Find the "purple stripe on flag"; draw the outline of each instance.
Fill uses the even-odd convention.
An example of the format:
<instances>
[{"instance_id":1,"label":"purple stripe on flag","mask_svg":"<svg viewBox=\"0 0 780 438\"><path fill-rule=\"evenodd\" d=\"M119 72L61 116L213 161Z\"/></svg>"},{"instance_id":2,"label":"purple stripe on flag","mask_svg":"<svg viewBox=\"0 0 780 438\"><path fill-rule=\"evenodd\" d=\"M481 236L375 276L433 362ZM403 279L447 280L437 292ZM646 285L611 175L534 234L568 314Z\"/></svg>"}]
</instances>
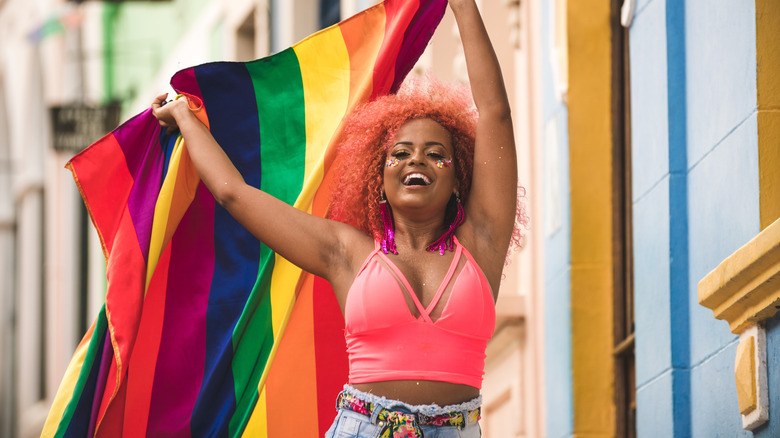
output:
<instances>
[{"instance_id":1,"label":"purple stripe on flag","mask_svg":"<svg viewBox=\"0 0 780 438\"><path fill-rule=\"evenodd\" d=\"M207 328L206 319L210 288L214 266L214 199L206 187L200 182L195 198L182 219L171 241L171 254L169 267L164 321L157 360L149 414L148 431L170 437L189 437L191 413L199 393L204 373L206 333Z\"/></svg>"},{"instance_id":2,"label":"purple stripe on flag","mask_svg":"<svg viewBox=\"0 0 780 438\"><path fill-rule=\"evenodd\" d=\"M172 87L176 90L197 96L203 98L200 88L195 75L195 67L179 71L172 77L171 82ZM204 64L204 66L208 66L210 64Z\"/></svg>"},{"instance_id":3,"label":"purple stripe on flag","mask_svg":"<svg viewBox=\"0 0 780 438\"><path fill-rule=\"evenodd\" d=\"M107 376L113 357L113 348L111 342L110 333L108 327L106 329L104 344L102 354L98 361L99 371L96 383L89 425L89 428L87 436L94 436L94 431L97 420L98 413L101 403L103 394L105 390Z\"/></svg>"},{"instance_id":4,"label":"purple stripe on flag","mask_svg":"<svg viewBox=\"0 0 780 438\"><path fill-rule=\"evenodd\" d=\"M401 84L418 59L419 54L423 53L431 38L436 28L443 17L446 7L447 0L433 0L424 5L422 1L416 13L405 32L403 42L396 60L395 79L392 87L390 93L395 93L400 88Z\"/></svg>"},{"instance_id":5,"label":"purple stripe on flag","mask_svg":"<svg viewBox=\"0 0 780 438\"><path fill-rule=\"evenodd\" d=\"M128 206L144 260L148 262L148 252L156 200L161 186L164 155L161 147L147 148L143 154L139 153L134 149L143 148L149 144L159 145L160 125L149 109L125 123L113 133L124 154L130 174L134 181L128 200Z\"/></svg>"}]
</instances>

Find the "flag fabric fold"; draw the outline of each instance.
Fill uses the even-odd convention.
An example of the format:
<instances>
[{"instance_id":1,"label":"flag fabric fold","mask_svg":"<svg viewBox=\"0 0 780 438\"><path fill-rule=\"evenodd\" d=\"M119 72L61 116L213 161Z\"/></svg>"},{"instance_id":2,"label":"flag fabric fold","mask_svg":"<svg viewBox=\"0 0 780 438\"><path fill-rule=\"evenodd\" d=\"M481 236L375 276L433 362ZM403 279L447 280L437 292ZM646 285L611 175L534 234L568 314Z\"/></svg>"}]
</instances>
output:
<instances>
[{"instance_id":1,"label":"flag fabric fold","mask_svg":"<svg viewBox=\"0 0 780 438\"><path fill-rule=\"evenodd\" d=\"M68 162L102 243L107 262L106 304L77 349L63 379L43 431L43 436L129 436L323 436L335 416L334 399L346 380L347 366L341 313L328 282L300 270L257 241L215 201L194 170L183 140L163 131L149 109L132 118ZM197 113L249 184L303 210L322 217L327 212L336 147L344 116L359 103L396 91L421 54L446 10L447 0L388 0L320 32L275 55L254 61L209 63L180 71L170 80L173 89L203 103Z\"/></svg>"}]
</instances>

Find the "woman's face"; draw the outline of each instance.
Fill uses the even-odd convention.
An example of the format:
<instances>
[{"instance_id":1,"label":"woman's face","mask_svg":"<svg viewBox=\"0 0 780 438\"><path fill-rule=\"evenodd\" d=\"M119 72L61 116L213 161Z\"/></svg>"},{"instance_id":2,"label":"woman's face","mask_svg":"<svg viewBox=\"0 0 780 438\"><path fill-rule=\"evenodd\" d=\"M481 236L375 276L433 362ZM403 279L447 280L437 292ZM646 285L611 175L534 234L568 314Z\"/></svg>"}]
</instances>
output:
<instances>
[{"instance_id":1,"label":"woman's face","mask_svg":"<svg viewBox=\"0 0 780 438\"><path fill-rule=\"evenodd\" d=\"M399 129L388 151L383 175L385 192L388 201L394 209L428 209L437 214L443 213L450 198L457 188L454 164L454 151L450 132L434 120L425 118L407 121Z\"/></svg>"}]
</instances>

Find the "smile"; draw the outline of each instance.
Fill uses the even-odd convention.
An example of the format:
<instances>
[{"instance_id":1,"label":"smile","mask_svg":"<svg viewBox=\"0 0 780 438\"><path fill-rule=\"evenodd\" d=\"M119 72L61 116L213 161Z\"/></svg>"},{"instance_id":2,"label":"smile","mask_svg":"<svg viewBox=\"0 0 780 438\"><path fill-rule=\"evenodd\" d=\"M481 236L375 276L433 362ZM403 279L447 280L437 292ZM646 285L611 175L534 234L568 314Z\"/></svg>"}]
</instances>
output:
<instances>
[{"instance_id":1,"label":"smile","mask_svg":"<svg viewBox=\"0 0 780 438\"><path fill-rule=\"evenodd\" d=\"M412 173L408 175L403 179L403 184L406 186L426 186L431 184L431 179L425 175L421 173Z\"/></svg>"}]
</instances>

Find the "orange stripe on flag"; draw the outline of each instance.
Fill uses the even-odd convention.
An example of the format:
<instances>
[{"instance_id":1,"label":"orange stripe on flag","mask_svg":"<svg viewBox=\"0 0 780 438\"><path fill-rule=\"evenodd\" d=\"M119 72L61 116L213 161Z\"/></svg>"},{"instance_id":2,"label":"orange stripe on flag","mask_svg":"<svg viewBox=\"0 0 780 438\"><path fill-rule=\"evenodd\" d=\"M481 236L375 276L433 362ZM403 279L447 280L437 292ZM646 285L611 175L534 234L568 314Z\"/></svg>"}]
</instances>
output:
<instances>
[{"instance_id":1,"label":"orange stripe on flag","mask_svg":"<svg viewBox=\"0 0 780 438\"><path fill-rule=\"evenodd\" d=\"M290 431L294 430L296 436L306 437L319 435L316 421L309 421L317 413L317 399L311 395L316 387L316 377L313 330L312 275L306 275L299 294L266 381L268 424L267 422L268 437L278 437L289 436ZM305 421L301 419L302 413L309 418Z\"/></svg>"},{"instance_id":2,"label":"orange stripe on flag","mask_svg":"<svg viewBox=\"0 0 780 438\"><path fill-rule=\"evenodd\" d=\"M386 17L384 5L378 5L377 10L383 13L362 13L340 24L341 31L349 54L351 75L349 107L353 107L355 103L367 100L373 88L374 65L384 38L384 32ZM371 29L373 32L367 33L367 29Z\"/></svg>"}]
</instances>

